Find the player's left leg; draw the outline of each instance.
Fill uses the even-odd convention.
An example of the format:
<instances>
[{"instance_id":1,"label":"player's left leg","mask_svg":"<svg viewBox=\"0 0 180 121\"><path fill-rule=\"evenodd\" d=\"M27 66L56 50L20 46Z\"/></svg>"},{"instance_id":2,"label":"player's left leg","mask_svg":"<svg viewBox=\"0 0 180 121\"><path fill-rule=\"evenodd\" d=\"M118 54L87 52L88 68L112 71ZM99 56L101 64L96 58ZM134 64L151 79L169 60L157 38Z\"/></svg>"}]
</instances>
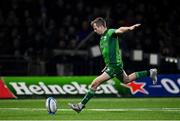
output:
<instances>
[{"instance_id":1,"label":"player's left leg","mask_svg":"<svg viewBox=\"0 0 180 121\"><path fill-rule=\"evenodd\" d=\"M84 97L81 101L80 103L76 104L69 104L69 105L72 109L78 113L81 112L81 111L85 106L89 100L93 97L98 86L102 83L106 81L111 78L106 72L102 73L101 75L94 79L92 83L91 84L90 88Z\"/></svg>"},{"instance_id":2,"label":"player's left leg","mask_svg":"<svg viewBox=\"0 0 180 121\"><path fill-rule=\"evenodd\" d=\"M91 84L90 88L88 92L83 99L82 98L81 104L85 105L89 100L92 96L94 96L95 91L96 91L98 86L104 82L110 79L111 77L105 72L104 71L101 75L94 79L92 83Z\"/></svg>"}]
</instances>

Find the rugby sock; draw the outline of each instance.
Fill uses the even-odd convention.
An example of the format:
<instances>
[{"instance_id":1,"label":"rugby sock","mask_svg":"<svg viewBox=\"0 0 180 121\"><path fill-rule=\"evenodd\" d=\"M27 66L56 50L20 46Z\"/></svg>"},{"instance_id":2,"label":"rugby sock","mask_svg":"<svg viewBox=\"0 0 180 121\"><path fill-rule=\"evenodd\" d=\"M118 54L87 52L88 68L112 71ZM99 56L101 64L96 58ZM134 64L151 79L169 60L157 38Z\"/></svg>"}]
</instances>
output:
<instances>
[{"instance_id":1,"label":"rugby sock","mask_svg":"<svg viewBox=\"0 0 180 121\"><path fill-rule=\"evenodd\" d=\"M80 103L84 105L94 96L95 92L94 90L90 89L88 91Z\"/></svg>"},{"instance_id":2,"label":"rugby sock","mask_svg":"<svg viewBox=\"0 0 180 121\"><path fill-rule=\"evenodd\" d=\"M138 71L140 72L135 72L136 78L137 79L148 76L150 76L150 71Z\"/></svg>"}]
</instances>

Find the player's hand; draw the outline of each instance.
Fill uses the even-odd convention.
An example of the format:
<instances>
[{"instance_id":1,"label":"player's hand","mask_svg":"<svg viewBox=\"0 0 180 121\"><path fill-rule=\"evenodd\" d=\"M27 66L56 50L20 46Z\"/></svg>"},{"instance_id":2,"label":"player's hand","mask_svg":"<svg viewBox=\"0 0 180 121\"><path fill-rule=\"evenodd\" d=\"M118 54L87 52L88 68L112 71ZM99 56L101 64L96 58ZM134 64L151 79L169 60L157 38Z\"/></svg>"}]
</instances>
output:
<instances>
[{"instance_id":1,"label":"player's hand","mask_svg":"<svg viewBox=\"0 0 180 121\"><path fill-rule=\"evenodd\" d=\"M135 24L134 26L135 28L140 26L142 24Z\"/></svg>"},{"instance_id":2,"label":"player's hand","mask_svg":"<svg viewBox=\"0 0 180 121\"><path fill-rule=\"evenodd\" d=\"M140 26L142 24L136 24L132 26L131 25L130 30L132 30Z\"/></svg>"}]
</instances>

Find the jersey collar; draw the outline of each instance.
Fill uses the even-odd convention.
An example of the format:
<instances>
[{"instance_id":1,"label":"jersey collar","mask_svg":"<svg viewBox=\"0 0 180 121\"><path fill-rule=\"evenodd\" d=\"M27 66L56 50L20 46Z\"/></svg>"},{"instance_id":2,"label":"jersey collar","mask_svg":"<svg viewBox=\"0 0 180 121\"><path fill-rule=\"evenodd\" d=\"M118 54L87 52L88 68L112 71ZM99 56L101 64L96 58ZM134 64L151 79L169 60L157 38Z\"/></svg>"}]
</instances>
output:
<instances>
[{"instance_id":1,"label":"jersey collar","mask_svg":"<svg viewBox=\"0 0 180 121\"><path fill-rule=\"evenodd\" d=\"M107 33L108 29L106 29L106 31L101 35L103 36Z\"/></svg>"}]
</instances>

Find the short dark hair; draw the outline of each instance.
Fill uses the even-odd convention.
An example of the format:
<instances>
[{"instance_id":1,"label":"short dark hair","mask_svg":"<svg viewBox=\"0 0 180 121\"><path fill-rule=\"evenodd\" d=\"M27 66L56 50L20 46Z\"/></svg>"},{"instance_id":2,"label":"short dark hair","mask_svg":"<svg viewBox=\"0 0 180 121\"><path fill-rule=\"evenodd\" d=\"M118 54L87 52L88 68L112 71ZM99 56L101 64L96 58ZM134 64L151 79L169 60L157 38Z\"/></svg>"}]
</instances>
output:
<instances>
[{"instance_id":1,"label":"short dark hair","mask_svg":"<svg viewBox=\"0 0 180 121\"><path fill-rule=\"evenodd\" d=\"M102 17L98 17L92 21L91 20L91 25L92 27L95 22L97 26L101 26L101 25L105 27L106 27L106 22Z\"/></svg>"}]
</instances>

